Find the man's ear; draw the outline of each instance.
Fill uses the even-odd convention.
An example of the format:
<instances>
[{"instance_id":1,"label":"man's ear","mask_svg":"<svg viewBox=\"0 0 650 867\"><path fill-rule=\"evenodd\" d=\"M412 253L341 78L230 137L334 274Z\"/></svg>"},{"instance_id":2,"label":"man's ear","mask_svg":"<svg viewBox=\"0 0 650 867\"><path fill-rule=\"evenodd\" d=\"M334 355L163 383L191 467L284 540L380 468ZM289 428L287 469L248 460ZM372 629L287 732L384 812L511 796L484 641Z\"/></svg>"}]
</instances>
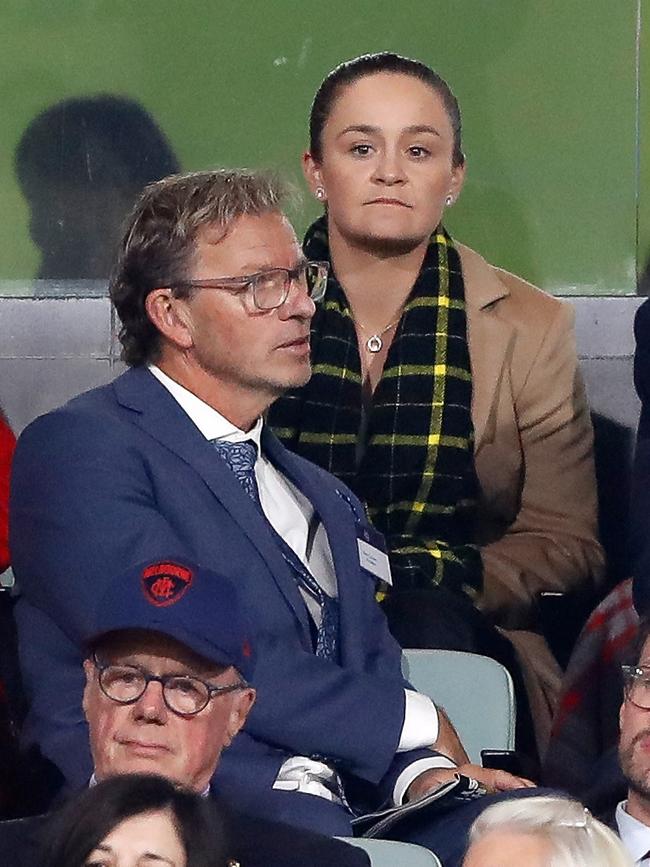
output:
<instances>
[{"instance_id":1,"label":"man's ear","mask_svg":"<svg viewBox=\"0 0 650 867\"><path fill-rule=\"evenodd\" d=\"M86 658L83 663L83 667L87 685L92 681L95 668L94 664L90 658Z\"/></svg>"},{"instance_id":2,"label":"man's ear","mask_svg":"<svg viewBox=\"0 0 650 867\"><path fill-rule=\"evenodd\" d=\"M304 151L302 158L302 166L304 175L308 185L313 195L321 201L323 201L323 197L317 195L317 190L321 189L324 191L323 195L326 196L326 191L323 183L320 165L312 155L310 151Z\"/></svg>"},{"instance_id":3,"label":"man's ear","mask_svg":"<svg viewBox=\"0 0 650 867\"><path fill-rule=\"evenodd\" d=\"M234 700L232 705L227 727L227 739L224 746L229 746L236 735L244 725L255 701L256 696L256 692L251 686L233 693Z\"/></svg>"},{"instance_id":4,"label":"man's ear","mask_svg":"<svg viewBox=\"0 0 650 867\"><path fill-rule=\"evenodd\" d=\"M83 663L83 667L85 676L85 684L83 693L82 704L84 714L87 718L87 705L89 698L89 691L94 679L94 674L95 668L93 662L88 658L86 658Z\"/></svg>"},{"instance_id":5,"label":"man's ear","mask_svg":"<svg viewBox=\"0 0 650 867\"><path fill-rule=\"evenodd\" d=\"M156 288L149 293L145 300L145 309L150 320L163 337L179 349L186 350L193 346L192 327L192 319L187 303L187 299L177 298L169 288Z\"/></svg>"}]
</instances>

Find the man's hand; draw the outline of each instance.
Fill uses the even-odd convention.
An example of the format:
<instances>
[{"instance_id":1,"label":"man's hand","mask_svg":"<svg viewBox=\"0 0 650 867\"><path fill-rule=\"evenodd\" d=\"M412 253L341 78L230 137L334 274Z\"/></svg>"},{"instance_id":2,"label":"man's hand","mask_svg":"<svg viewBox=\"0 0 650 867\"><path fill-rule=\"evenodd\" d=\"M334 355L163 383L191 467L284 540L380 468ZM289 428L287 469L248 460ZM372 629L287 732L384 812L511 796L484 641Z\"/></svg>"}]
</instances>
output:
<instances>
[{"instance_id":1,"label":"man's hand","mask_svg":"<svg viewBox=\"0 0 650 867\"><path fill-rule=\"evenodd\" d=\"M435 768L427 770L414 779L408 788L404 798L406 802L419 798L442 785L452 781L456 773L475 779L490 793L502 792L520 788L528 788L537 786L534 782L525 778L516 776L502 770L489 769L470 763L465 763L456 768Z\"/></svg>"}]
</instances>

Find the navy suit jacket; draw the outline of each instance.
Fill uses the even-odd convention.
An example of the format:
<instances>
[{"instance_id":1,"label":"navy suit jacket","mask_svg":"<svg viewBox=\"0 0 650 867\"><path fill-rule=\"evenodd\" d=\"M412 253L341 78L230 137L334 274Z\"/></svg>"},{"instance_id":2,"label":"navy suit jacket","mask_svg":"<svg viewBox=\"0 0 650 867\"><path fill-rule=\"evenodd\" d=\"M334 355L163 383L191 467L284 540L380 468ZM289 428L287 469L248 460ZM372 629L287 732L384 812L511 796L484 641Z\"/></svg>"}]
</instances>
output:
<instances>
[{"instance_id":1,"label":"navy suit jacket","mask_svg":"<svg viewBox=\"0 0 650 867\"><path fill-rule=\"evenodd\" d=\"M356 533L365 513L354 495L331 475L285 449L269 431L263 431L264 454L311 501L326 530L337 576L340 605L340 666L314 656L306 608L268 524L234 476L171 395L146 368L134 368L109 385L83 394L63 407L36 420L23 432L15 455L11 507L11 542L13 565L22 596L16 608L21 662L31 705L26 734L61 771L72 786L85 786L91 771L87 732L81 707L83 681L80 646L90 630L93 608L110 579L146 559L185 557L224 574L237 585L254 621L258 661L253 682L259 696L244 730L224 754L213 782L216 790L239 809L336 833L350 833L346 817L321 799L271 789L281 764L291 755L326 755L346 778L362 783L376 805L388 798L398 774L413 760L432 753L420 750L396 755L405 706L399 649L374 598L374 579L360 567Z\"/></svg>"}]
</instances>

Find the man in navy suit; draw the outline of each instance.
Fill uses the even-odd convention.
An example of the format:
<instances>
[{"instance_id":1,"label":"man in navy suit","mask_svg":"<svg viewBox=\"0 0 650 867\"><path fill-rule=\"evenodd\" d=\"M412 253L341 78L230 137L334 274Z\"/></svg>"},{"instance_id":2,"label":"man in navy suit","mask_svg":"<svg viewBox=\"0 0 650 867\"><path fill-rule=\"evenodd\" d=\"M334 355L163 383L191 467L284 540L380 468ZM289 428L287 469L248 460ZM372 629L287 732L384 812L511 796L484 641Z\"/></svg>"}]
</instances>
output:
<instances>
[{"instance_id":1,"label":"man in navy suit","mask_svg":"<svg viewBox=\"0 0 650 867\"><path fill-rule=\"evenodd\" d=\"M221 171L173 177L149 186L135 207L125 233L110 292L122 324L123 357L131 368L113 383L83 395L33 423L22 435L14 461L11 550L23 598L17 607L22 663L31 700L28 734L74 786L87 781L91 766L81 708L82 679L79 648L107 579L150 557L187 558L224 573L237 587L253 616L260 661L256 675L257 701L243 730L220 762L213 787L239 809L334 834L350 834L351 802L363 808L412 799L451 777L466 757L445 715L401 679L400 652L374 599L377 582L390 580L387 557L357 498L333 476L286 450L263 424L263 413L283 390L302 384L310 377L309 324L324 283L324 265L305 261L292 228L280 210L278 191L267 179L253 174ZM516 777L474 769L489 787L509 789L523 784Z\"/></svg>"}]
</instances>

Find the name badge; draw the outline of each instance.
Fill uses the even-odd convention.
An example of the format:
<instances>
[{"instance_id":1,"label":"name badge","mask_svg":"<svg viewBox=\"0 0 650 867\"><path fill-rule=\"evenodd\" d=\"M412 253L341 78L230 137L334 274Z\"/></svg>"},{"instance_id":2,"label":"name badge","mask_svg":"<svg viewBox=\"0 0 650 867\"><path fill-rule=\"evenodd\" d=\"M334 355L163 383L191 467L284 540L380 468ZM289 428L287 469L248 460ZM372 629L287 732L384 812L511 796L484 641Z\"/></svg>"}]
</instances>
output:
<instances>
[{"instance_id":1,"label":"name badge","mask_svg":"<svg viewBox=\"0 0 650 867\"><path fill-rule=\"evenodd\" d=\"M363 526L359 526L357 532L357 538L360 563L361 567L378 579L392 586L392 579L389 560L386 550L384 538L377 530Z\"/></svg>"}]
</instances>

